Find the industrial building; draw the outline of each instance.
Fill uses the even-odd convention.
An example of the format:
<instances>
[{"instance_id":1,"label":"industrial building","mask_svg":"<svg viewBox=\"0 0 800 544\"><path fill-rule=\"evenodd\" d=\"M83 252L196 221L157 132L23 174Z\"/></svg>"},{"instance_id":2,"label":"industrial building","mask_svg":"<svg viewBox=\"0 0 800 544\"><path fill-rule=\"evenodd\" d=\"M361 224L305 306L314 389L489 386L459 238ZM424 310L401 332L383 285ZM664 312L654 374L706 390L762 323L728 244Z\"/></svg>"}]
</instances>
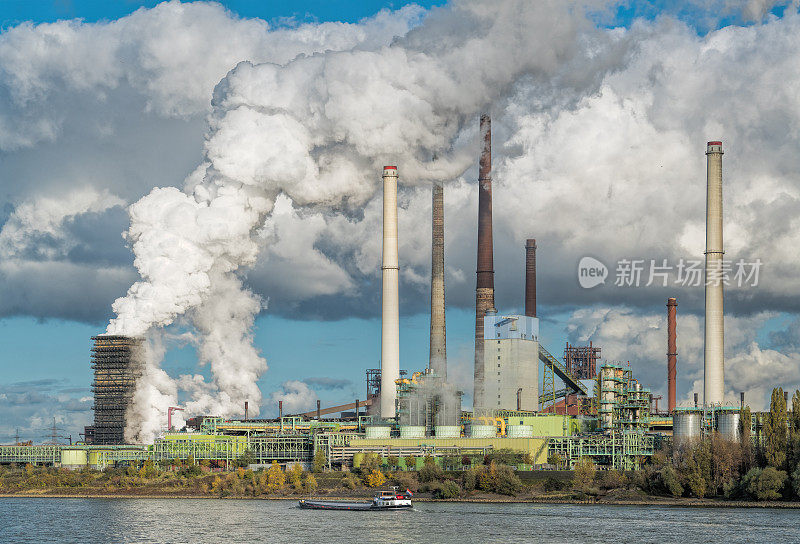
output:
<instances>
[{"instance_id":1,"label":"industrial building","mask_svg":"<svg viewBox=\"0 0 800 544\"><path fill-rule=\"evenodd\" d=\"M484 343L485 379L484 384L485 406L497 410L515 410L536 411L539 407L539 345L538 341L539 325L537 318L517 315L501 316L490 310L484 318Z\"/></svg>"},{"instance_id":2,"label":"industrial building","mask_svg":"<svg viewBox=\"0 0 800 544\"><path fill-rule=\"evenodd\" d=\"M143 339L122 336L103 335L92 337L93 342L91 363L94 373L92 388L94 395L94 420L92 442L96 444L121 444L125 442L124 434L126 422L126 412L134 393L136 381L139 376L143 354Z\"/></svg>"}]
</instances>

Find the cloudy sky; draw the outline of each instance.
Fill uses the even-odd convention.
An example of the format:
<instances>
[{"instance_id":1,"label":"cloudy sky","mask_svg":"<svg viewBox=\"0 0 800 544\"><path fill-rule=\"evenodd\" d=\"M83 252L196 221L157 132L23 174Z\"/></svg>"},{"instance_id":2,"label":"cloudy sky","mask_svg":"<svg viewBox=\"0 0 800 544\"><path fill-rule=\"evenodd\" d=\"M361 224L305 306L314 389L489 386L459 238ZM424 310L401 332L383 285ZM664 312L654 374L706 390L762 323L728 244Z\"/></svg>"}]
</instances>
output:
<instances>
[{"instance_id":1,"label":"cloudy sky","mask_svg":"<svg viewBox=\"0 0 800 544\"><path fill-rule=\"evenodd\" d=\"M665 299L678 297L679 402L702 390L702 289L685 271L704 256L705 141L723 140L725 249L732 268L726 298L726 395L731 402L744 390L751 405L761 409L772 386L800 387L800 267L798 213L800 202L800 18L797 3L748 0L528 2L375 2L258 3L241 1L226 3L45 2L35 10L14 2L0 8L0 355L0 442L8 442L18 426L23 437L41 441L53 419L72 438L91 417L89 338L111 326L118 331L156 330L166 372L181 402L196 402L197 410L226 410L220 396L235 404L254 381L263 397L261 413L270 415L281 397L294 409L364 398L363 370L379 365L380 165L397 163L400 173L401 367L416 371L427 364L430 183L445 182L449 374L470 394L476 214L477 116L484 110L493 114L496 305L505 314L522 310L524 239L537 238L542 341L556 355L566 342L599 344L605 360L629 362L643 383L665 394ZM586 289L578 283L578 262L591 256L609 269L605 283ZM641 268L638 279L622 272Z\"/></svg>"}]
</instances>

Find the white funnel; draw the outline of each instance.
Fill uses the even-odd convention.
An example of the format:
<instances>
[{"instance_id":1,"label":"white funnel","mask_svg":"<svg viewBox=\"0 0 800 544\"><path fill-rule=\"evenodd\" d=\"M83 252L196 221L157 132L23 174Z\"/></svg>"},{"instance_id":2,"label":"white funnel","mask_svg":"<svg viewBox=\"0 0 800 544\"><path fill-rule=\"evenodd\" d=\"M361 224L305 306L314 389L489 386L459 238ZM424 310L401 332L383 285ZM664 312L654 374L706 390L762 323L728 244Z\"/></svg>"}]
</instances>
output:
<instances>
[{"instance_id":1,"label":"white funnel","mask_svg":"<svg viewBox=\"0 0 800 544\"><path fill-rule=\"evenodd\" d=\"M398 285L399 277L398 244L397 193L397 182L398 178L396 166L385 166L383 172L383 247L382 270L382 324L381 369L380 418L394 418L396 414L396 381L399 377L399 300Z\"/></svg>"},{"instance_id":2,"label":"white funnel","mask_svg":"<svg viewBox=\"0 0 800 544\"><path fill-rule=\"evenodd\" d=\"M704 405L722 404L724 395L724 330L722 265L723 257L722 194L722 141L712 141L707 143L707 191L706 232L705 305L704 379Z\"/></svg>"}]
</instances>

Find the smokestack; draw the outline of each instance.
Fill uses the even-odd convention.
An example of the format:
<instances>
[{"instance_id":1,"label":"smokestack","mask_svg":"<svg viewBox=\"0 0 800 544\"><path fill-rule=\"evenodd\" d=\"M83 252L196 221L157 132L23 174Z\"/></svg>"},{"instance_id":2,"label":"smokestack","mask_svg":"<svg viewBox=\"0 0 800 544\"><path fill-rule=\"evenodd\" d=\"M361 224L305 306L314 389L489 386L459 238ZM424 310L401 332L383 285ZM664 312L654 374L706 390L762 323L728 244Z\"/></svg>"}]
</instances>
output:
<instances>
[{"instance_id":1,"label":"smokestack","mask_svg":"<svg viewBox=\"0 0 800 544\"><path fill-rule=\"evenodd\" d=\"M248 419L248 401L245 401L244 404L244 420L247 421Z\"/></svg>"},{"instance_id":2,"label":"smokestack","mask_svg":"<svg viewBox=\"0 0 800 544\"><path fill-rule=\"evenodd\" d=\"M279 407L279 419L282 419L283 417L283 401L281 400L278 401Z\"/></svg>"},{"instance_id":3,"label":"smokestack","mask_svg":"<svg viewBox=\"0 0 800 544\"><path fill-rule=\"evenodd\" d=\"M431 316L429 368L446 381L447 375L446 348L445 299L444 264L444 219L443 186L437 183L433 185L432 192L432 260L431 283Z\"/></svg>"},{"instance_id":4,"label":"smokestack","mask_svg":"<svg viewBox=\"0 0 800 544\"><path fill-rule=\"evenodd\" d=\"M396 381L399 377L399 303L398 282L399 274L398 251L397 188L398 175L396 166L385 166L383 172L383 246L382 269L382 324L380 418L394 418L396 414Z\"/></svg>"},{"instance_id":5,"label":"smokestack","mask_svg":"<svg viewBox=\"0 0 800 544\"><path fill-rule=\"evenodd\" d=\"M743 391L741 392L740 393L740 402L741 408L743 411L745 400L745 392Z\"/></svg>"},{"instance_id":6,"label":"smokestack","mask_svg":"<svg viewBox=\"0 0 800 544\"><path fill-rule=\"evenodd\" d=\"M525 315L529 317L537 317L536 286L536 243L535 239L527 239L525 248L526 252L525 301Z\"/></svg>"},{"instance_id":7,"label":"smokestack","mask_svg":"<svg viewBox=\"0 0 800 544\"><path fill-rule=\"evenodd\" d=\"M316 410L317 414L316 415L316 419L319 420L321 419L321 402L322 401L318 400L316 402L317 407Z\"/></svg>"},{"instance_id":8,"label":"smokestack","mask_svg":"<svg viewBox=\"0 0 800 544\"><path fill-rule=\"evenodd\" d=\"M483 148L480 158L479 173L478 233L477 256L476 306L474 396L473 404L475 409L486 407L484 396L484 317L487 310L494 308L494 281L493 258L492 223L491 135L491 118L485 114L480 117L480 129L483 139Z\"/></svg>"},{"instance_id":9,"label":"smokestack","mask_svg":"<svg viewBox=\"0 0 800 544\"><path fill-rule=\"evenodd\" d=\"M676 389L677 367L676 327L676 313L677 303L676 298L672 297L667 301L668 316L668 350L667 354L668 360L668 408L670 414L674 412L676 405Z\"/></svg>"},{"instance_id":10,"label":"smokestack","mask_svg":"<svg viewBox=\"0 0 800 544\"><path fill-rule=\"evenodd\" d=\"M696 409L698 406L698 399L699 395L698 393L694 393L694 405Z\"/></svg>"},{"instance_id":11,"label":"smokestack","mask_svg":"<svg viewBox=\"0 0 800 544\"><path fill-rule=\"evenodd\" d=\"M724 327L722 265L723 255L722 200L722 141L710 141L707 145L707 189L706 232L705 307L704 385L704 405L721 404L724 396Z\"/></svg>"}]
</instances>

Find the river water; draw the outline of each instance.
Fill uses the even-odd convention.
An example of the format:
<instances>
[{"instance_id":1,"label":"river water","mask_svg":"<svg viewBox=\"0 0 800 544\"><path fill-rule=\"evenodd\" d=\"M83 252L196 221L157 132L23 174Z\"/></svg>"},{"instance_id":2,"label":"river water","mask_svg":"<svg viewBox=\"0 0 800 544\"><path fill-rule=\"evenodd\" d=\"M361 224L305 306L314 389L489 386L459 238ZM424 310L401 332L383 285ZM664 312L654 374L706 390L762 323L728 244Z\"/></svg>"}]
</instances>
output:
<instances>
[{"instance_id":1,"label":"river water","mask_svg":"<svg viewBox=\"0 0 800 544\"><path fill-rule=\"evenodd\" d=\"M800 510L723 508L694 508L625 506L445 503L417 502L413 510L381 512L314 511L297 509L294 501L186 499L98 499L4 498L0 501L0 543L31 543L248 543L252 542L305 543L339 542L357 544L370 542L395 543L516 543L520 542L565 543L719 543L732 544L749 542L772 543L800 542Z\"/></svg>"}]
</instances>

